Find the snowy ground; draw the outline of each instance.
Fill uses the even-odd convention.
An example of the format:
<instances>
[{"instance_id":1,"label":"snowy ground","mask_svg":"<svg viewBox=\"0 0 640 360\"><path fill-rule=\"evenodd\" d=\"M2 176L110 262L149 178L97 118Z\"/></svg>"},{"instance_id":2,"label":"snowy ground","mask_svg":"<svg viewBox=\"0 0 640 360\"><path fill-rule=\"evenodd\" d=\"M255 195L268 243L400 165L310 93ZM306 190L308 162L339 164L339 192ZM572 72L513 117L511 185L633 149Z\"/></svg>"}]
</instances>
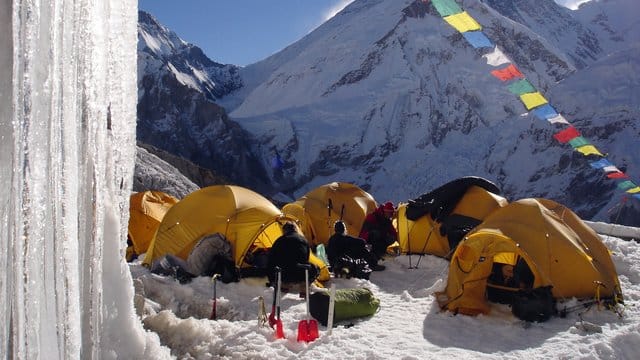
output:
<instances>
[{"instance_id":1,"label":"snowy ground","mask_svg":"<svg viewBox=\"0 0 640 360\"><path fill-rule=\"evenodd\" d=\"M612 311L594 307L570 313L566 318L556 317L545 323L525 323L514 317L506 305L494 305L489 315L472 317L441 312L432 294L445 288L449 262L433 256L425 256L420 261L418 269L409 269L409 256L386 259L386 271L372 273L370 281L351 279L332 279L337 288L368 287L380 300L381 305L378 313L371 317L337 325L330 336L320 324L320 338L308 344L297 342L297 323L305 317L306 303L295 294L285 294L282 300L282 315L286 339L275 340L273 329L258 325L259 296L264 298L267 314L271 312L272 290L266 287L264 278L243 279L240 283L225 284L218 282L217 321L209 320L212 304L213 287L210 279L201 277L186 285L180 285L177 281L150 273L136 263L129 265L134 279L143 282L146 296L144 322L145 328L158 334L163 345L167 346L178 359L268 359L291 358L314 359L370 359L481 358L524 359L539 358L550 359L638 359L640 348L640 252L638 243L605 237L604 241L612 252L626 301L622 318ZM411 260L414 266L419 257L414 255ZM576 305L575 300L566 305Z\"/></svg>"}]
</instances>

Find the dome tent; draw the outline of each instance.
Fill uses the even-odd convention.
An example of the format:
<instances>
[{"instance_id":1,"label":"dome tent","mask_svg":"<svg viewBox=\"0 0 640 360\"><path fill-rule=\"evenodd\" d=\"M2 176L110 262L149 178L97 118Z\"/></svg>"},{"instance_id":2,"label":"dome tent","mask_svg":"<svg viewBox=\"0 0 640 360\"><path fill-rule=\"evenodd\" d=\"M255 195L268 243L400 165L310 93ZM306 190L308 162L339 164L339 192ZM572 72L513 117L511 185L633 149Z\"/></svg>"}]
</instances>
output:
<instances>
[{"instance_id":1,"label":"dome tent","mask_svg":"<svg viewBox=\"0 0 640 360\"><path fill-rule=\"evenodd\" d=\"M310 191L294 202L285 205L282 210L286 214L297 218L300 222L300 227L303 233L312 245L327 244L329 238L333 233L334 221L341 220L345 223L348 233L357 236L360 232L362 225L367 214L373 212L378 205L370 194L353 184L342 182L333 182L318 187Z\"/></svg>"},{"instance_id":2,"label":"dome tent","mask_svg":"<svg viewBox=\"0 0 640 360\"><path fill-rule=\"evenodd\" d=\"M485 179L477 177L464 177L449 182L430 192L422 195L406 204L399 204L396 225L398 232L398 241L401 253L414 254L429 254L444 257L450 256L458 243L467 232L477 225L492 212L504 206L508 203L506 199L499 195L500 191L494 184Z\"/></svg>"},{"instance_id":3,"label":"dome tent","mask_svg":"<svg viewBox=\"0 0 640 360\"><path fill-rule=\"evenodd\" d=\"M286 221L294 219L284 214L266 198L246 188L230 185L216 185L203 188L188 195L169 210L160 225L145 257L143 263L150 266L154 260L170 253L186 261L194 247L202 238L217 233L223 235L231 245L233 259L237 267L242 267L247 253L259 249L269 249L277 238L282 235L282 226ZM309 260L320 267L322 276L327 271L326 265L314 258Z\"/></svg>"},{"instance_id":4,"label":"dome tent","mask_svg":"<svg viewBox=\"0 0 640 360\"><path fill-rule=\"evenodd\" d=\"M130 246L127 250L127 254L142 254L146 252L153 237L162 220L169 209L179 201L178 199L161 191L149 190L132 194L130 197L128 232L128 236L131 242ZM130 260L129 255L127 260Z\"/></svg>"},{"instance_id":5,"label":"dome tent","mask_svg":"<svg viewBox=\"0 0 640 360\"><path fill-rule=\"evenodd\" d=\"M524 264L531 275L529 287L533 289L550 288L552 297L557 300L568 299L609 298L617 301L622 299L619 280L608 250L595 233L570 210L550 200L542 199L521 199L493 212L478 226L470 232L458 246L451 259L448 280L445 291L436 295L440 306L452 311L471 315L490 312L486 296L494 285L490 282L496 265L504 264L509 265ZM519 291L521 286L513 287L498 287L515 292Z\"/></svg>"}]
</instances>

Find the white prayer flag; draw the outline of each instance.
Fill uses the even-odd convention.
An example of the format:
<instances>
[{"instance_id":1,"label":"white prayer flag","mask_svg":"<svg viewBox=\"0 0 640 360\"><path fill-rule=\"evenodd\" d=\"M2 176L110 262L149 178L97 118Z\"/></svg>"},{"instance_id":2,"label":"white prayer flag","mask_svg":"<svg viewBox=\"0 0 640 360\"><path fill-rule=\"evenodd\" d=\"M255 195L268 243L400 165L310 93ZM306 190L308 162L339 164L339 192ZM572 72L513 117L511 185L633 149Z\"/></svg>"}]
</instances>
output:
<instances>
[{"instance_id":1,"label":"white prayer flag","mask_svg":"<svg viewBox=\"0 0 640 360\"><path fill-rule=\"evenodd\" d=\"M560 123L569 124L569 122L561 115L559 115L549 119L547 120L551 123Z\"/></svg>"},{"instance_id":2,"label":"white prayer flag","mask_svg":"<svg viewBox=\"0 0 640 360\"><path fill-rule=\"evenodd\" d=\"M483 57L487 58L487 62L488 64L493 66L497 66L511 62L509 58L496 46L493 51L494 52L483 55Z\"/></svg>"}]
</instances>

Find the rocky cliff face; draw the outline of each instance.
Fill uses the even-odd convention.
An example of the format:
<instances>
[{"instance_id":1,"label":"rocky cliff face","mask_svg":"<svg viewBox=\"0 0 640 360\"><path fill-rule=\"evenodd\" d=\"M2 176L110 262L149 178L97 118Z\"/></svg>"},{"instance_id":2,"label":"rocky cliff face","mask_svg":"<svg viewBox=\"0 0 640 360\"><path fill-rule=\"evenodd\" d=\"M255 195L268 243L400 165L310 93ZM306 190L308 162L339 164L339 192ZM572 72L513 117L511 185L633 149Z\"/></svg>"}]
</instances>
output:
<instances>
[{"instance_id":1,"label":"rocky cliff face","mask_svg":"<svg viewBox=\"0 0 640 360\"><path fill-rule=\"evenodd\" d=\"M225 175L232 182L259 190L269 189L269 185L263 181L265 169L252 152L251 145L252 136L227 116L225 109L215 103L216 99L242 86L237 67L215 63L206 57L199 48L183 41L177 35L161 25L150 15L140 11L139 15L138 76L139 95L138 108L137 140L188 160L200 166Z\"/></svg>"},{"instance_id":2,"label":"rocky cliff face","mask_svg":"<svg viewBox=\"0 0 640 360\"><path fill-rule=\"evenodd\" d=\"M149 152L144 148L138 146L136 154L133 187L133 192L140 192L148 190L155 190L162 191L180 199L199 188L200 187L184 175L175 167Z\"/></svg>"}]
</instances>

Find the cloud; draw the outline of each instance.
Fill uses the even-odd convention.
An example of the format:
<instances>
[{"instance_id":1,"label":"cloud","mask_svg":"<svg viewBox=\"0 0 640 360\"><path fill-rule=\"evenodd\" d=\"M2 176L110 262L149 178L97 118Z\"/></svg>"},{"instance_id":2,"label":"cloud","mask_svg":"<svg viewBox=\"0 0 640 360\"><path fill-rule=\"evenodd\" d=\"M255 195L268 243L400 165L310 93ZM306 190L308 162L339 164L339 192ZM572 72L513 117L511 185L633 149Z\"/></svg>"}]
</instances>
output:
<instances>
[{"instance_id":1,"label":"cloud","mask_svg":"<svg viewBox=\"0 0 640 360\"><path fill-rule=\"evenodd\" d=\"M592 1L590 0L555 0L556 3L560 5L568 8L572 10L577 10L579 6L580 5L587 2Z\"/></svg>"},{"instance_id":2,"label":"cloud","mask_svg":"<svg viewBox=\"0 0 640 360\"><path fill-rule=\"evenodd\" d=\"M352 2L355 0L341 0L340 2L336 4L332 7L326 10L323 17L323 22L327 21L328 20L334 16Z\"/></svg>"}]
</instances>

